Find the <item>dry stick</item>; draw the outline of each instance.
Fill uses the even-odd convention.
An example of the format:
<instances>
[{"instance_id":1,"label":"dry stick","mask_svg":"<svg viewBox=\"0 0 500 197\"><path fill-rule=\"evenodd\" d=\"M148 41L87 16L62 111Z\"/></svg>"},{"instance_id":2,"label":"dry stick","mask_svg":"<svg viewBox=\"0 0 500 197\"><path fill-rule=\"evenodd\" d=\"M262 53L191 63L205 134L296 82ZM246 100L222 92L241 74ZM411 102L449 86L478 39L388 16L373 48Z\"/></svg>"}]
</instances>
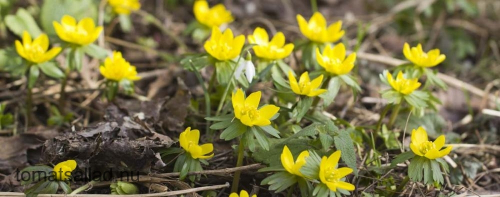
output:
<instances>
[{"instance_id":1,"label":"dry stick","mask_svg":"<svg viewBox=\"0 0 500 197\"><path fill-rule=\"evenodd\" d=\"M497 98L493 95L489 94L482 90L472 85L462 81L455 78L441 73L437 73L437 77L444 81L445 82L449 85L455 87L459 89L464 89L479 97L487 97L490 101L491 102L495 101L500 102L500 99ZM390 57L361 52L357 52L357 57L360 59L368 60L369 61L376 62L392 66L397 66L408 62L398 59ZM351 53L353 52L348 52Z\"/></svg>"},{"instance_id":2,"label":"dry stick","mask_svg":"<svg viewBox=\"0 0 500 197\"><path fill-rule=\"evenodd\" d=\"M244 166L229 168L214 170L209 170L199 171L189 172L188 175L220 175L233 173L239 171L251 170L260 168L263 166L259 163L255 163L257 164L253 164ZM173 173L153 174L151 174L151 176L160 177L176 177L180 176L180 172L177 172Z\"/></svg>"},{"instance_id":3,"label":"dry stick","mask_svg":"<svg viewBox=\"0 0 500 197\"><path fill-rule=\"evenodd\" d=\"M157 193L149 194L127 195L120 195L98 194L82 194L70 195L72 196L65 194L39 194L38 197L111 197L109 196L116 197L150 197L169 196L173 196L185 194L198 192L203 191L220 189L230 187L229 183L225 183L227 184L219 185L207 186L195 188L188 189L184 190L172 191ZM0 192L0 196L6 197L10 197L25 196L25 194L24 193L16 192Z\"/></svg>"}]
</instances>

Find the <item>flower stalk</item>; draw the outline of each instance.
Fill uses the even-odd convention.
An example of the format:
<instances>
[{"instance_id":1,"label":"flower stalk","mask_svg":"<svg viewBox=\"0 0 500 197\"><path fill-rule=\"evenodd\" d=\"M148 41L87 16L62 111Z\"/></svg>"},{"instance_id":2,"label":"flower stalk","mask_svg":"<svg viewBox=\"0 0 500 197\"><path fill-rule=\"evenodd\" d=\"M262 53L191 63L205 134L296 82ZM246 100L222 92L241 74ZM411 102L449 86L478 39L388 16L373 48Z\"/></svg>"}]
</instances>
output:
<instances>
[{"instance_id":1,"label":"flower stalk","mask_svg":"<svg viewBox=\"0 0 500 197\"><path fill-rule=\"evenodd\" d=\"M243 163L244 152L245 148L245 138L243 137L241 138L240 139L240 143L238 146L238 151L236 167L241 167ZM234 175L231 190L231 192L237 192L241 173L241 171L236 171Z\"/></svg>"},{"instance_id":2,"label":"flower stalk","mask_svg":"<svg viewBox=\"0 0 500 197\"><path fill-rule=\"evenodd\" d=\"M401 106L404 101L403 100L397 104L395 104L393 110L392 110L390 118L388 123L388 127L391 128L392 128L399 113Z\"/></svg>"}]
</instances>

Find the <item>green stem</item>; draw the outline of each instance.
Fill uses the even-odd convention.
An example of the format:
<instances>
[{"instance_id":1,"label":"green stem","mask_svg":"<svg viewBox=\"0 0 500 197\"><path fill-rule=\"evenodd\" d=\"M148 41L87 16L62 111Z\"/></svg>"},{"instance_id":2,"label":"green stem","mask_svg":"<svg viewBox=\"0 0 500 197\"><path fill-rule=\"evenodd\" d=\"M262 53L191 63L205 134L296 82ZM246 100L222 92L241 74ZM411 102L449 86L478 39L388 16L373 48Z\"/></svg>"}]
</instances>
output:
<instances>
[{"instance_id":1,"label":"green stem","mask_svg":"<svg viewBox=\"0 0 500 197\"><path fill-rule=\"evenodd\" d=\"M294 185L292 185L292 186L288 188L287 197L292 197L294 188Z\"/></svg>"},{"instance_id":2,"label":"green stem","mask_svg":"<svg viewBox=\"0 0 500 197\"><path fill-rule=\"evenodd\" d=\"M60 92L59 105L59 110L64 116L65 114L66 99L65 86L66 88L68 78L70 73L70 69L68 68L66 68L65 73L65 77L62 79Z\"/></svg>"},{"instance_id":3,"label":"green stem","mask_svg":"<svg viewBox=\"0 0 500 197\"><path fill-rule=\"evenodd\" d=\"M118 82L114 81L106 81L106 96L108 100L108 102L110 102L114 101L115 97L118 92L119 85Z\"/></svg>"},{"instance_id":4,"label":"green stem","mask_svg":"<svg viewBox=\"0 0 500 197\"><path fill-rule=\"evenodd\" d=\"M204 92L205 104L206 105L205 108L206 117L210 117L211 105L210 96L208 91L206 87L205 86L204 82L200 73L196 71L195 67L192 61L190 61L191 66L194 72L196 77L200 84ZM206 125L206 132L209 133L210 131L209 129L210 125L210 121L207 120Z\"/></svg>"},{"instance_id":5,"label":"green stem","mask_svg":"<svg viewBox=\"0 0 500 197\"><path fill-rule=\"evenodd\" d=\"M238 146L238 154L236 167L239 167L243 165L244 149L245 151L244 145L245 147L245 138L243 137L241 138L240 139L240 143ZM237 192L241 173L241 171L236 171L234 175L231 190L231 192Z\"/></svg>"},{"instance_id":6,"label":"green stem","mask_svg":"<svg viewBox=\"0 0 500 197\"><path fill-rule=\"evenodd\" d=\"M313 13L318 11L317 2L317 0L311 0L311 8Z\"/></svg>"},{"instance_id":7,"label":"green stem","mask_svg":"<svg viewBox=\"0 0 500 197\"><path fill-rule=\"evenodd\" d=\"M399 113L401 106L403 102L403 101L402 99L400 103L399 101L399 103L395 105L393 109L388 123L388 127L391 128L392 128L395 121Z\"/></svg>"},{"instance_id":8,"label":"green stem","mask_svg":"<svg viewBox=\"0 0 500 197\"><path fill-rule=\"evenodd\" d=\"M92 187L93 184L97 183L97 181L92 181L74 190L69 194L70 196L73 195L77 194L88 189Z\"/></svg>"},{"instance_id":9,"label":"green stem","mask_svg":"<svg viewBox=\"0 0 500 197\"><path fill-rule=\"evenodd\" d=\"M389 110L391 105L387 105L383 110L380 115L379 119L376 125L376 127L373 133L374 133L374 138L376 139L378 136L379 131L380 133L380 127L381 129L382 122L384 118L387 114Z\"/></svg>"},{"instance_id":10,"label":"green stem","mask_svg":"<svg viewBox=\"0 0 500 197\"><path fill-rule=\"evenodd\" d=\"M218 116L220 112L221 111L228 93L230 87L233 82L234 77L235 73L236 70L241 59L241 55L240 55L233 70L231 75L230 80L226 86L225 90L221 99L218 106L215 116Z\"/></svg>"}]
</instances>

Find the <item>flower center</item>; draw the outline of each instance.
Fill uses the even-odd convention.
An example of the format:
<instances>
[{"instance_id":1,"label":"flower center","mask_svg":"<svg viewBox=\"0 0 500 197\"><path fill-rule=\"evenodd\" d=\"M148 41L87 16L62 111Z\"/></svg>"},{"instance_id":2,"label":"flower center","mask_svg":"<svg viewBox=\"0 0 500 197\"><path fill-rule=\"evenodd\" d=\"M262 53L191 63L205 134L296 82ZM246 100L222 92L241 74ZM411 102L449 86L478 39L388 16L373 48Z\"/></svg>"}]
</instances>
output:
<instances>
[{"instance_id":1,"label":"flower center","mask_svg":"<svg viewBox=\"0 0 500 197\"><path fill-rule=\"evenodd\" d=\"M299 84L299 88L302 93L307 93L309 92L304 92L305 89L306 91L306 87L308 87L312 84L309 82L302 82L300 83Z\"/></svg>"},{"instance_id":2,"label":"flower center","mask_svg":"<svg viewBox=\"0 0 500 197\"><path fill-rule=\"evenodd\" d=\"M338 170L333 167L328 167L325 171L325 179L329 182L337 182L339 179L337 175L338 174Z\"/></svg>"},{"instance_id":3,"label":"flower center","mask_svg":"<svg viewBox=\"0 0 500 197\"><path fill-rule=\"evenodd\" d=\"M341 64L342 62L340 59L336 58L327 58L327 61L329 65L333 65L336 66Z\"/></svg>"},{"instance_id":4,"label":"flower center","mask_svg":"<svg viewBox=\"0 0 500 197\"><path fill-rule=\"evenodd\" d=\"M428 151L435 148L435 147L434 143L430 141L425 141L427 142L422 142L424 143L420 144L419 149L421 153L425 155Z\"/></svg>"},{"instance_id":5,"label":"flower center","mask_svg":"<svg viewBox=\"0 0 500 197\"><path fill-rule=\"evenodd\" d=\"M241 113L243 116L246 115L252 120L255 120L259 118L259 111L255 108L246 106L242 109Z\"/></svg>"}]
</instances>

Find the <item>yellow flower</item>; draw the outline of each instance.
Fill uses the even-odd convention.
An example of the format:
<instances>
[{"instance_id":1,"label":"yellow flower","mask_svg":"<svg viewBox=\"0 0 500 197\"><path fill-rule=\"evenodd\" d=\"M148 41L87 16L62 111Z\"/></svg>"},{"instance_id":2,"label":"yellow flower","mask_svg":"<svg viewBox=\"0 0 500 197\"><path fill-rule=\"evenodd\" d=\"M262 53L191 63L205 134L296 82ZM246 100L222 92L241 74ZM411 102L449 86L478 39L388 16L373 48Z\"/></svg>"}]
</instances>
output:
<instances>
[{"instance_id":1,"label":"yellow flower","mask_svg":"<svg viewBox=\"0 0 500 197\"><path fill-rule=\"evenodd\" d=\"M94 42L98 38L100 34L104 27L100 26L96 27L92 18L87 17L81 20L77 23L76 19L68 15L64 15L62 19L60 24L56 21L53 22L53 25L57 34L59 38L67 42L79 45L87 45Z\"/></svg>"},{"instance_id":2,"label":"yellow flower","mask_svg":"<svg viewBox=\"0 0 500 197\"><path fill-rule=\"evenodd\" d=\"M211 143L207 143L200 146L198 143L199 143L200 134L199 130L192 130L189 126L185 131L181 133L179 139L180 145L186 152L190 153L191 157L194 159L208 159L213 157L214 156L213 149L213 144Z\"/></svg>"},{"instance_id":3,"label":"yellow flower","mask_svg":"<svg viewBox=\"0 0 500 197\"><path fill-rule=\"evenodd\" d=\"M194 4L193 12L194 12L195 17L199 23L200 23L211 28L214 27L218 27L224 24L226 24L231 22L235 19L231 16L231 12L227 10L223 4L218 4L211 8L209 8L207 1L203 0L196 0Z\"/></svg>"},{"instance_id":4,"label":"yellow flower","mask_svg":"<svg viewBox=\"0 0 500 197\"><path fill-rule=\"evenodd\" d=\"M139 0L108 0L108 2L115 12L119 14L123 14L128 15L133 11L137 11L141 6Z\"/></svg>"},{"instance_id":5,"label":"yellow flower","mask_svg":"<svg viewBox=\"0 0 500 197\"><path fill-rule=\"evenodd\" d=\"M299 15L296 16L299 26L300 30L304 36L313 41L321 43L335 42L341 38L346 32L340 28L342 28L342 21L338 21L334 23L327 27L327 23L323 15L319 12L315 12L308 23L303 16Z\"/></svg>"},{"instance_id":6,"label":"yellow flower","mask_svg":"<svg viewBox=\"0 0 500 197\"><path fill-rule=\"evenodd\" d=\"M309 77L308 72L304 72L300 77L300 78L298 82L291 71L289 71L288 75L291 88L293 92L299 95L305 95L311 97L317 96L325 92L327 90L325 89L319 89L323 79L323 75L321 75L311 81Z\"/></svg>"},{"instance_id":7,"label":"yellow flower","mask_svg":"<svg viewBox=\"0 0 500 197\"><path fill-rule=\"evenodd\" d=\"M322 55L317 47L316 52L316 58L318 63L322 67L328 72L335 75L343 75L349 73L353 69L356 58L356 53L351 53L346 59L346 51L345 47L343 43L339 43L332 48L329 44L324 50Z\"/></svg>"},{"instance_id":8,"label":"yellow flower","mask_svg":"<svg viewBox=\"0 0 500 197\"><path fill-rule=\"evenodd\" d=\"M221 61L230 60L236 58L240 54L243 47L246 38L242 35L234 37L231 29L226 29L223 33L216 27L212 27L212 33L211 38L205 42L204 47L207 52L213 57Z\"/></svg>"},{"instance_id":9,"label":"yellow flower","mask_svg":"<svg viewBox=\"0 0 500 197\"><path fill-rule=\"evenodd\" d=\"M321 182L325 184L332 191L336 192L338 188L350 191L352 191L356 188L353 184L341 181L344 177L353 172L353 169L347 167L337 168L338 162L341 155L341 150L335 152L328 157L324 156L323 157L320 164L320 170L319 175Z\"/></svg>"},{"instance_id":10,"label":"yellow flower","mask_svg":"<svg viewBox=\"0 0 500 197\"><path fill-rule=\"evenodd\" d=\"M100 66L100 71L101 73L106 79L116 81L120 81L124 79L127 79L133 81L140 79L140 78L141 77L137 76L137 72L135 66L133 66L123 58L121 52L114 51L112 56L105 59L104 63L105 64Z\"/></svg>"},{"instance_id":11,"label":"yellow flower","mask_svg":"<svg viewBox=\"0 0 500 197\"><path fill-rule=\"evenodd\" d=\"M239 195L235 192L234 192L229 195L229 197L249 197L249 195L247 191L243 190L241 190ZM255 194L250 197L257 197L257 195Z\"/></svg>"},{"instance_id":12,"label":"yellow flower","mask_svg":"<svg viewBox=\"0 0 500 197\"><path fill-rule=\"evenodd\" d=\"M61 180L64 181L69 179L71 175L71 172L76 169L77 164L75 160L66 160L68 161L61 162L54 166L53 171L54 178L57 180Z\"/></svg>"},{"instance_id":13,"label":"yellow flower","mask_svg":"<svg viewBox=\"0 0 500 197\"><path fill-rule=\"evenodd\" d=\"M433 67L439 64L444 61L446 58L445 54L440 54L440 50L439 49L435 49L431 50L427 53L422 50L422 48L421 44L418 44L417 47L411 47L411 50L408 43L405 43L404 46L403 50L404 56L414 64L421 67Z\"/></svg>"},{"instance_id":14,"label":"yellow flower","mask_svg":"<svg viewBox=\"0 0 500 197\"><path fill-rule=\"evenodd\" d=\"M401 71L400 71L397 76L395 80L390 72L388 72L387 77L388 82L394 90L401 93L405 95L411 94L414 90L418 89L421 85L421 84L422 83L418 82L418 78L410 79L406 79Z\"/></svg>"},{"instance_id":15,"label":"yellow flower","mask_svg":"<svg viewBox=\"0 0 500 197\"><path fill-rule=\"evenodd\" d=\"M255 125L260 126L265 126L271 124L270 119L278 112L280 108L274 105L266 105L258 109L259 104L261 96L261 92L260 91L252 93L245 100L245 93L240 89L238 89L237 92L232 94L232 101L235 117L240 120L243 124L251 127Z\"/></svg>"},{"instance_id":16,"label":"yellow flower","mask_svg":"<svg viewBox=\"0 0 500 197\"><path fill-rule=\"evenodd\" d=\"M434 159L443 157L448 154L449 154L452 149L452 146L447 146L445 149L441 150L445 143L445 136L443 135L439 136L434 142L428 140L428 136L426 131L423 127L419 127L416 131L415 128L412 132L411 139L410 148L416 155L423 156L429 159Z\"/></svg>"},{"instance_id":17,"label":"yellow flower","mask_svg":"<svg viewBox=\"0 0 500 197\"><path fill-rule=\"evenodd\" d=\"M294 45L291 43L285 45L285 37L283 33L279 31L269 42L269 37L265 29L258 27L254 30L253 35L248 36L249 43L257 45L252 47L256 55L261 58L271 60L275 60L282 59L290 55L294 48Z\"/></svg>"},{"instance_id":18,"label":"yellow flower","mask_svg":"<svg viewBox=\"0 0 500 197\"><path fill-rule=\"evenodd\" d=\"M292 154L288 147L285 145L283 149L283 151L281 155L281 162L284 168L291 174L293 174L299 176L304 177L302 173L300 172L300 168L306 164L306 159L309 155L309 152L306 150L301 152L295 162Z\"/></svg>"},{"instance_id":19,"label":"yellow flower","mask_svg":"<svg viewBox=\"0 0 500 197\"><path fill-rule=\"evenodd\" d=\"M22 43L18 40L15 41L16 50L19 55L25 59L30 62L37 63L42 63L50 60L56 56L61 50L61 47L54 47L48 51L49 44L49 40L47 34L42 34L38 37L32 41L31 37L27 31L23 31Z\"/></svg>"}]
</instances>

